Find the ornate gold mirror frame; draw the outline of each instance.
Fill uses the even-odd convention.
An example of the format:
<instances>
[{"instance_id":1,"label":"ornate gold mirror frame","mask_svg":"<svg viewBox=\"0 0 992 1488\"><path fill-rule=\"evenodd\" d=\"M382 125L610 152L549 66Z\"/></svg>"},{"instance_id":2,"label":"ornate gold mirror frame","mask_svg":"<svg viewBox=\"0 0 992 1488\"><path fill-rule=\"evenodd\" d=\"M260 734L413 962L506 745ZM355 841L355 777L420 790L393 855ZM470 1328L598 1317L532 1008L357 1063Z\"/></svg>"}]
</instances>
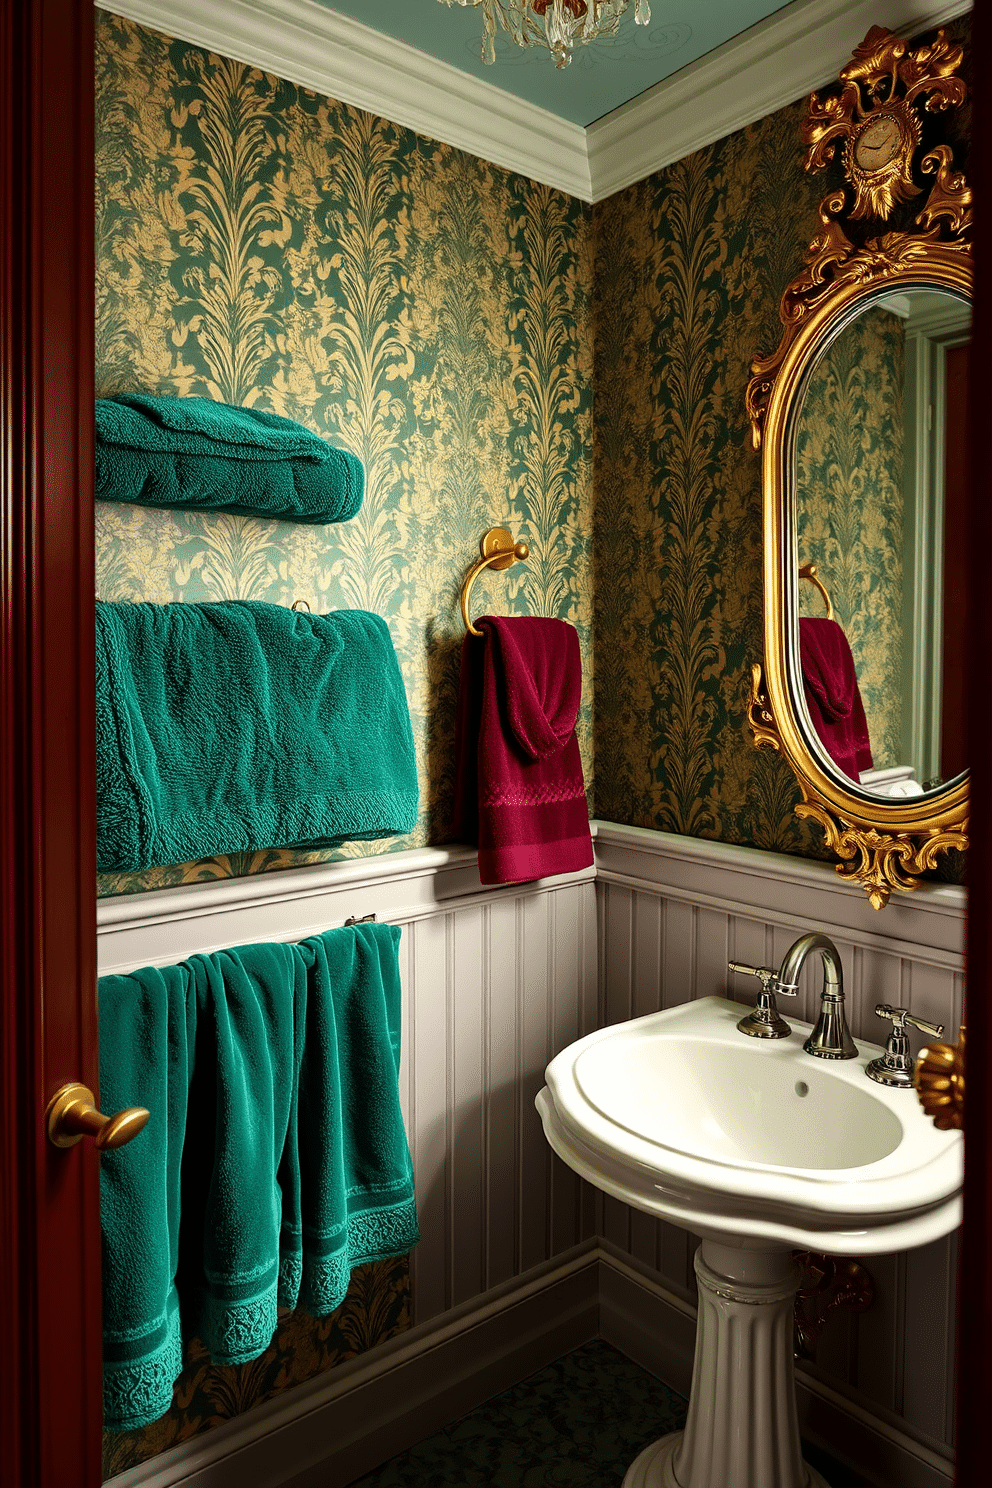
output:
<instances>
[{"instance_id":1,"label":"ornate gold mirror frame","mask_svg":"<svg viewBox=\"0 0 992 1488\"><path fill-rule=\"evenodd\" d=\"M912 890L942 852L967 847L968 775L920 796L893 800L877 796L833 773L809 744L809 727L800 719L797 625L797 598L795 427L809 372L825 346L869 301L906 288L944 289L971 299L970 191L948 144L933 141L943 114L963 103L967 89L957 75L963 52L938 32L935 42L915 50L883 28L874 27L840 76L840 92L812 96L803 134L808 171L839 163L846 181L824 197L819 210L822 228L810 245L806 269L785 289L779 309L784 331L776 352L754 362L746 399L755 449L762 448L765 666L754 665L748 715L756 747L779 750L795 774L803 797L795 812L822 825L829 846L841 859L837 872L860 883L877 909L887 903L892 889ZM896 212L907 219L903 230L887 230Z\"/></svg>"}]
</instances>

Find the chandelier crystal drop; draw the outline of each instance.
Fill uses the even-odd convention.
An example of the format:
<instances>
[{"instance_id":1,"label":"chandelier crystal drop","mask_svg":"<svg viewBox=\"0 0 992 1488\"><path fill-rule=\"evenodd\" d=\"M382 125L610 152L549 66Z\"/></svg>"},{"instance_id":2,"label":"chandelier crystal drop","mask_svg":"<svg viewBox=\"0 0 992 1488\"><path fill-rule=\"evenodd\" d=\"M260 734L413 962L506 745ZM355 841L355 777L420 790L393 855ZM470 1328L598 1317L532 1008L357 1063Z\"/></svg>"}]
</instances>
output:
<instances>
[{"instance_id":1,"label":"chandelier crystal drop","mask_svg":"<svg viewBox=\"0 0 992 1488\"><path fill-rule=\"evenodd\" d=\"M520 47L543 46L552 51L556 67L563 68L570 63L575 41L585 44L600 36L614 34L631 0L439 0L448 5L481 6L483 11L482 60L489 65L496 61L495 37L497 22ZM651 17L649 0L634 0L635 22L647 26Z\"/></svg>"}]
</instances>

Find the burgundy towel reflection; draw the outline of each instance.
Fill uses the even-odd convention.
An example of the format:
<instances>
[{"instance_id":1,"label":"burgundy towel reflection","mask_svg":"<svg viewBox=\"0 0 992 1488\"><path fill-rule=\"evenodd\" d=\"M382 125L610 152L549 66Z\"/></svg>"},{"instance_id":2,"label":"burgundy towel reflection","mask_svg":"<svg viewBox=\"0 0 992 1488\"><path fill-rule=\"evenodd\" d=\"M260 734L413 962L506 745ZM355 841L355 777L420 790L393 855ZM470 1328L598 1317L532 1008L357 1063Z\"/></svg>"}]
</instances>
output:
<instances>
[{"instance_id":1,"label":"burgundy towel reflection","mask_svg":"<svg viewBox=\"0 0 992 1488\"><path fill-rule=\"evenodd\" d=\"M455 833L464 840L478 842L480 876L484 883L514 882L576 871L592 865L593 855L580 756L575 730L581 695L581 667L578 635L572 626L560 620L530 617L500 618L486 616L475 622L482 636L466 635L463 645L456 738Z\"/></svg>"},{"instance_id":2,"label":"burgundy towel reflection","mask_svg":"<svg viewBox=\"0 0 992 1488\"><path fill-rule=\"evenodd\" d=\"M815 731L830 757L843 773L857 783L861 772L872 767L873 762L866 719L849 642L841 625L836 621L824 618L801 618L799 622L801 664L806 702Z\"/></svg>"}]
</instances>

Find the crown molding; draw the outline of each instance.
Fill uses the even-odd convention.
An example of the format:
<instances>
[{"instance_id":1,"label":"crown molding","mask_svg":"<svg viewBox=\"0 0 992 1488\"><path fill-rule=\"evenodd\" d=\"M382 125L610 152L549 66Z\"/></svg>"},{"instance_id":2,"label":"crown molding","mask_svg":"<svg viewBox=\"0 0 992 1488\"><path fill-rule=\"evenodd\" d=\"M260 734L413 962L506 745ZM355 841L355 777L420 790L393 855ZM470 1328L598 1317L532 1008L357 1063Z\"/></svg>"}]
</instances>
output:
<instances>
[{"instance_id":1,"label":"crown molding","mask_svg":"<svg viewBox=\"0 0 992 1488\"><path fill-rule=\"evenodd\" d=\"M586 131L594 201L599 201L678 160L770 114L833 80L849 60L853 49L873 25L882 25L900 35L911 35L971 10L970 0L795 0L789 5L592 124Z\"/></svg>"},{"instance_id":2,"label":"crown molding","mask_svg":"<svg viewBox=\"0 0 992 1488\"><path fill-rule=\"evenodd\" d=\"M596 202L830 82L849 59L854 45L876 23L906 36L969 11L971 0L797 0L585 129L310 0L94 0L97 5L160 32L248 64L563 191L586 202Z\"/></svg>"},{"instance_id":3,"label":"crown molding","mask_svg":"<svg viewBox=\"0 0 992 1488\"><path fill-rule=\"evenodd\" d=\"M97 6L154 30L258 68L323 95L383 117L392 122L584 200L592 200L585 129L311 0L94 0Z\"/></svg>"}]
</instances>

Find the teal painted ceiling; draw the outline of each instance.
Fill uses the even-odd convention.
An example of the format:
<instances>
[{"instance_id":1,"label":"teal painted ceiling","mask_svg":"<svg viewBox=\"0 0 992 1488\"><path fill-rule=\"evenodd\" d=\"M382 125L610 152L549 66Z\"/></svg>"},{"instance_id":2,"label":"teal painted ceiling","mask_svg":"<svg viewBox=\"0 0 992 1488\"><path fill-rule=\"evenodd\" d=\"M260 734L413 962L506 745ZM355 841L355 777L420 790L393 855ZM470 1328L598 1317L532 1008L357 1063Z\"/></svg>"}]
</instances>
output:
<instances>
[{"instance_id":1,"label":"teal painted ceiling","mask_svg":"<svg viewBox=\"0 0 992 1488\"><path fill-rule=\"evenodd\" d=\"M363 23L576 124L586 126L783 7L784 0L651 0L652 20L647 27L635 25L633 2L621 21L616 36L577 46L570 67L557 71L550 53L542 47L518 48L501 29L496 36L497 62L489 67L481 61L482 8L445 4L433 0L319 0L325 7Z\"/></svg>"}]
</instances>

